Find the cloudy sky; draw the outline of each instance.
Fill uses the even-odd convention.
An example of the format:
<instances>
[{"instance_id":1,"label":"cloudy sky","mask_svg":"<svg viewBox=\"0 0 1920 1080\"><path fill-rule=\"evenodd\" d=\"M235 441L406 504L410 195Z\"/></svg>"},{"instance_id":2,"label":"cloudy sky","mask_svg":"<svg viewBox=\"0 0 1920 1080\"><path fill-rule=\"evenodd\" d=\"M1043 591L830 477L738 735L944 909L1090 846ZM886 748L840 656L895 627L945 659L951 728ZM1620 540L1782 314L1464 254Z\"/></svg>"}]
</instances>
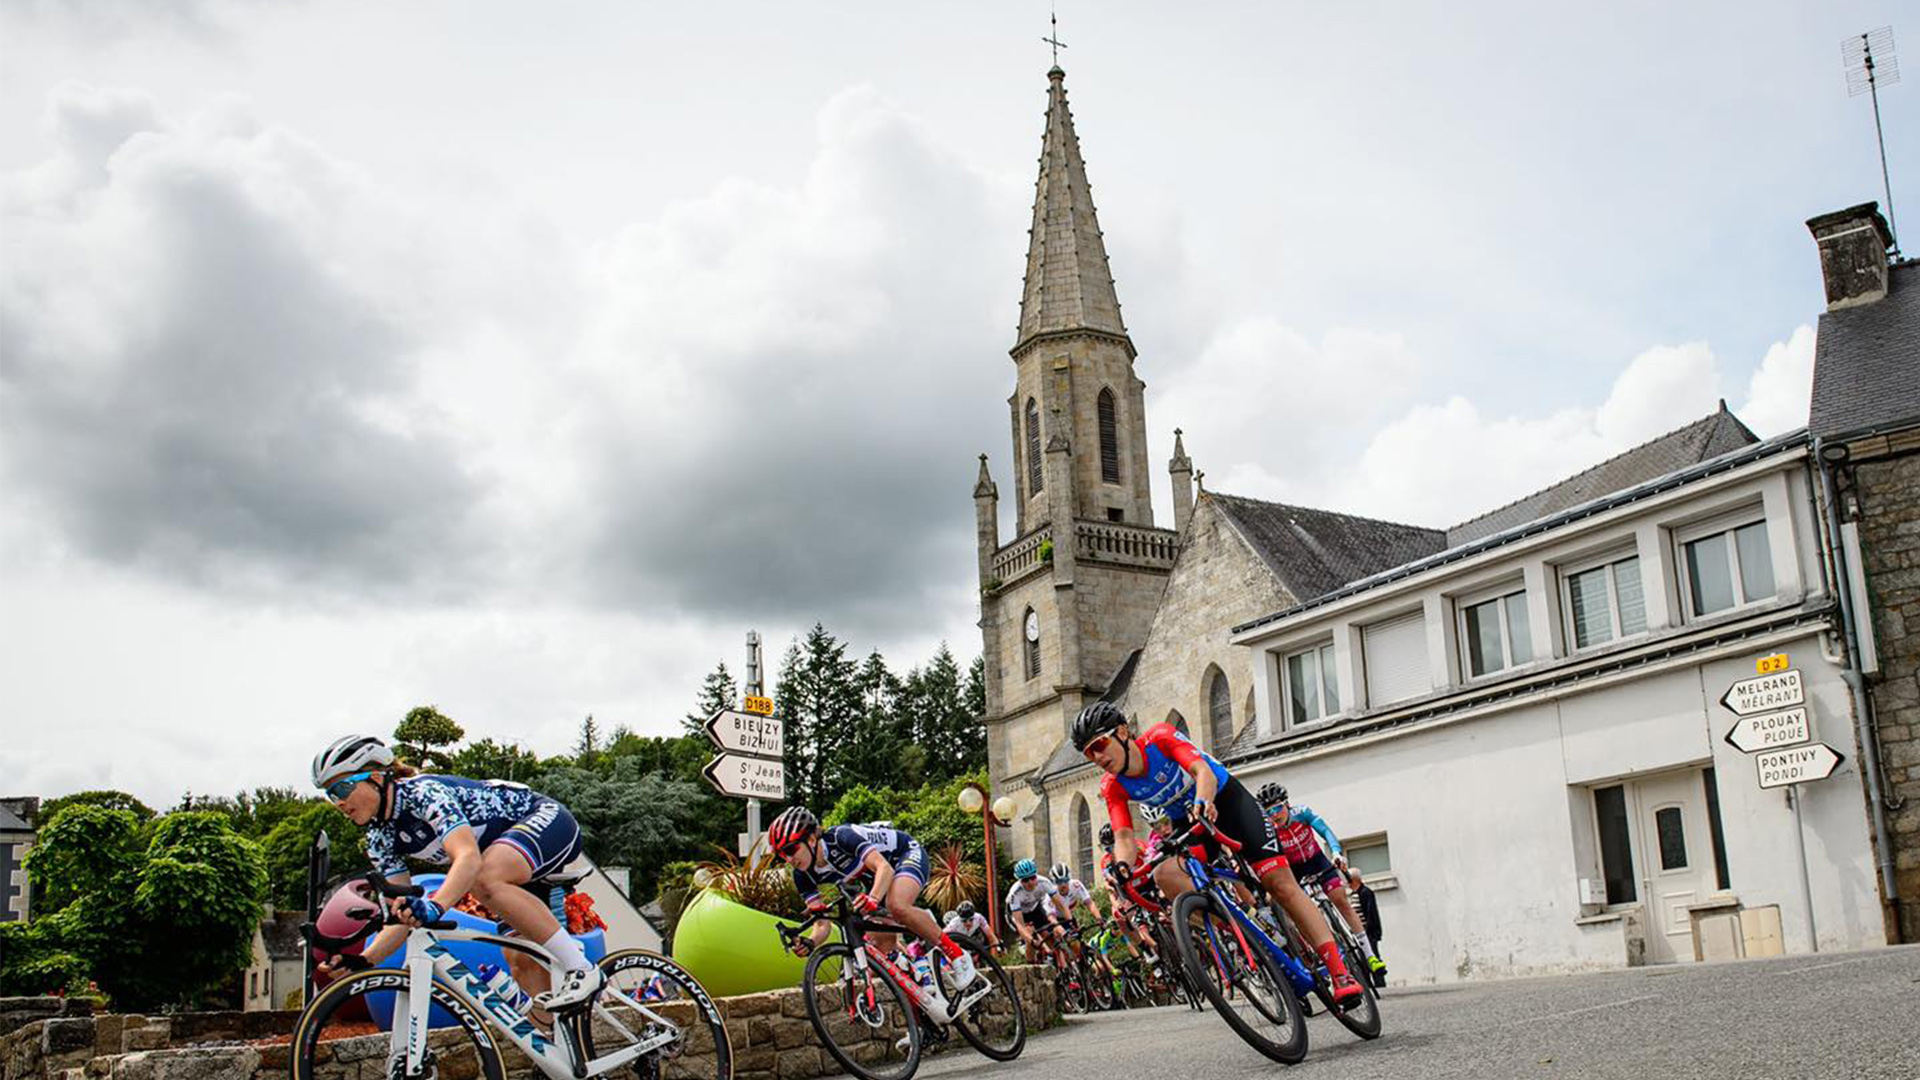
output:
<instances>
[{"instance_id":1,"label":"cloudy sky","mask_svg":"<svg viewBox=\"0 0 1920 1080\"><path fill-rule=\"evenodd\" d=\"M149 799L300 780L317 745L346 730L386 731L410 705L432 701L478 734L562 750L583 714L653 732L672 728L717 659L737 665L749 627L779 650L813 620L905 668L946 639L964 659L976 653L970 492L980 451L1007 481L1005 401L1049 60L1042 2L697 4L158 0L0 1L0 730L0 795L121 786ZM1553 4L1226 4L1067 3L1060 14L1068 86L1147 394L1157 471L1178 425L1213 488L1439 526L1469 517L1711 410L1722 397L1762 435L1804 423L1820 279L1804 218L1880 195L1868 104L1845 97L1839 39L1896 20L1893 3ZM1911 86L1884 98L1896 184L1920 174Z\"/></svg>"}]
</instances>

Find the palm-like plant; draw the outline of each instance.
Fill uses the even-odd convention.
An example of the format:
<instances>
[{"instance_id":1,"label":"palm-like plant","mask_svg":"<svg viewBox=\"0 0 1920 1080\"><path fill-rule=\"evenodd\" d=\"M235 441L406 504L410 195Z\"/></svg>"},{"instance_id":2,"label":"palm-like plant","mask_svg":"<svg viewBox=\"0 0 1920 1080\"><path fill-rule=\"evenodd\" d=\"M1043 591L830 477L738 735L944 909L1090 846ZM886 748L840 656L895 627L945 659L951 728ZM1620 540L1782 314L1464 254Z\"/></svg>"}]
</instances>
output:
<instances>
[{"instance_id":1,"label":"palm-like plant","mask_svg":"<svg viewBox=\"0 0 1920 1080\"><path fill-rule=\"evenodd\" d=\"M930 878L924 891L925 898L936 911L947 910L957 906L961 901L979 897L984 889L984 875L981 866L965 860L963 848L958 844L950 844L935 855L932 861Z\"/></svg>"},{"instance_id":2,"label":"palm-like plant","mask_svg":"<svg viewBox=\"0 0 1920 1080\"><path fill-rule=\"evenodd\" d=\"M744 859L716 846L720 858L701 863L695 875L704 885L747 907L782 918L797 919L803 916L804 906L794 885L791 873L784 863L769 851Z\"/></svg>"}]
</instances>

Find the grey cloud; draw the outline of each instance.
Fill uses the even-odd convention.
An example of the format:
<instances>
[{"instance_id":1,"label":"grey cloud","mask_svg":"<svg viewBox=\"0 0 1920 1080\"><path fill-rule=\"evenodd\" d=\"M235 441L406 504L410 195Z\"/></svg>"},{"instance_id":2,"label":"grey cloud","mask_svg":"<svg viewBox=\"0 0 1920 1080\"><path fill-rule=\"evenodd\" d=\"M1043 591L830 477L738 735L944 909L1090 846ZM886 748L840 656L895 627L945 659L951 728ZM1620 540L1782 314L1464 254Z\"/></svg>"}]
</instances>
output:
<instances>
[{"instance_id":1,"label":"grey cloud","mask_svg":"<svg viewBox=\"0 0 1920 1080\"><path fill-rule=\"evenodd\" d=\"M309 152L282 152L266 134L245 142L159 138L115 158L112 179L66 212L15 206L0 222L8 247L26 257L0 281L0 466L11 488L33 500L58 530L96 557L201 580L310 588L323 585L423 585L472 555L462 527L479 483L457 464L459 449L409 400L411 334L315 244L305 184L324 184ZM139 130L97 110L68 118L65 129L98 132Z\"/></svg>"}]
</instances>

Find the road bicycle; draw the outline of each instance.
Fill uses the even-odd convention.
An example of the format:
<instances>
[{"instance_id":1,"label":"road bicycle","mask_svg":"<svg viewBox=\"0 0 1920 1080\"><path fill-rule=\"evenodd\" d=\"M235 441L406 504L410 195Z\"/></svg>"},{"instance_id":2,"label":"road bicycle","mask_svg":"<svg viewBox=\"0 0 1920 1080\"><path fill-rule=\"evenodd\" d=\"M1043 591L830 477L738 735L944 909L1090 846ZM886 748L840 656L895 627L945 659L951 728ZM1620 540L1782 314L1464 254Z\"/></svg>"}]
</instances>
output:
<instances>
[{"instance_id":1,"label":"road bicycle","mask_svg":"<svg viewBox=\"0 0 1920 1080\"><path fill-rule=\"evenodd\" d=\"M1149 966L1149 984L1159 984L1165 990L1156 990L1156 1001L1163 994L1172 1003L1182 1004L1199 1012L1205 999L1198 980L1182 962L1172 926L1171 914L1151 876L1149 869L1120 884L1133 906L1128 916L1135 926L1144 927L1153 941L1158 962Z\"/></svg>"},{"instance_id":2,"label":"road bicycle","mask_svg":"<svg viewBox=\"0 0 1920 1080\"><path fill-rule=\"evenodd\" d=\"M950 1028L982 1054L998 1062L1018 1058L1026 1041L1025 1018L1011 979L983 942L967 934L949 934L971 957L978 975L964 995L953 981L950 965L941 949L930 950L936 982L944 999L961 1005L950 1018L916 978L901 953L890 956L867 938L869 934L913 934L897 923L856 913L843 896L797 925L779 924L778 933L788 949L815 924L826 923L839 929L839 937L811 949L802 978L803 1001L809 1018L828 1053L848 1072L865 1080L907 1080L916 1072L926 1043L945 1044Z\"/></svg>"},{"instance_id":3,"label":"road bicycle","mask_svg":"<svg viewBox=\"0 0 1920 1080\"><path fill-rule=\"evenodd\" d=\"M399 968L369 968L355 955L358 969L333 981L309 1001L294 1028L291 1080L335 1080L343 1074L356 1080L506 1080L502 1041L516 1047L550 1080L587 1080L629 1070L641 1080L732 1080L733 1054L720 1009L696 978L669 958L639 948L616 951L598 962L606 984L592 1000L554 1015L547 1030L525 1011L524 993L508 979L488 978L451 953L447 943L475 942L517 952L538 961L556 981L563 972L550 952L522 939L464 929L448 919L415 926L408 935L404 963ZM376 931L388 921L384 900L424 895L421 886L397 886L371 872L346 880L369 904L348 912ZM311 946L340 954L363 938L331 938L307 924L301 927ZM377 1073L354 1063L382 1058L386 1063ZM385 1015L390 1031L379 1033L376 1018Z\"/></svg>"},{"instance_id":4,"label":"road bicycle","mask_svg":"<svg viewBox=\"0 0 1920 1080\"><path fill-rule=\"evenodd\" d=\"M1194 885L1173 903L1172 925L1181 960L1205 997L1236 1034L1262 1054L1288 1065L1306 1058L1308 1035L1298 996L1314 991L1314 976L1244 908L1235 893L1250 882L1257 898L1265 894L1258 878L1241 854L1241 844L1221 834L1210 822L1198 817L1184 832L1165 843L1160 852L1135 872L1137 878L1146 878L1158 864L1176 858ZM1189 845L1211 838L1219 845L1221 861L1216 865L1188 851ZM1256 900L1255 909L1270 909Z\"/></svg>"},{"instance_id":5,"label":"road bicycle","mask_svg":"<svg viewBox=\"0 0 1920 1080\"><path fill-rule=\"evenodd\" d=\"M1304 881L1300 884L1321 912L1348 970L1363 988L1363 995L1343 1006L1336 1006L1332 994L1330 973L1290 919L1280 919L1290 949L1298 958L1313 958L1306 963L1314 978L1313 993L1341 1024L1358 1037L1369 1040L1380 1037L1383 1025L1378 1000L1364 952L1357 942L1337 907L1318 881Z\"/></svg>"}]
</instances>

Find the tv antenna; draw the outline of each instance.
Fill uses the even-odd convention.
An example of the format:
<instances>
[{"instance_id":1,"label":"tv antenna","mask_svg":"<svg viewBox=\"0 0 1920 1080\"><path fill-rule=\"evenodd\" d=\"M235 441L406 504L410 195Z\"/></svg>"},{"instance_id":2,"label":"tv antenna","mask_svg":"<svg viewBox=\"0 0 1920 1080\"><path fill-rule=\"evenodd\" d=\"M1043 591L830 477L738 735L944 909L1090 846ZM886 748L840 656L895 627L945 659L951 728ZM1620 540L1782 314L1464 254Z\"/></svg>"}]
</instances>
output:
<instances>
[{"instance_id":1,"label":"tv antenna","mask_svg":"<svg viewBox=\"0 0 1920 1080\"><path fill-rule=\"evenodd\" d=\"M1899 248L1877 92L1880 86L1890 86L1899 82L1899 71L1892 29L1888 26L1847 37L1840 43L1849 96L1856 97L1864 93L1871 97L1883 177L1883 190L1890 233L1893 239L1892 252L1898 254Z\"/></svg>"}]
</instances>

